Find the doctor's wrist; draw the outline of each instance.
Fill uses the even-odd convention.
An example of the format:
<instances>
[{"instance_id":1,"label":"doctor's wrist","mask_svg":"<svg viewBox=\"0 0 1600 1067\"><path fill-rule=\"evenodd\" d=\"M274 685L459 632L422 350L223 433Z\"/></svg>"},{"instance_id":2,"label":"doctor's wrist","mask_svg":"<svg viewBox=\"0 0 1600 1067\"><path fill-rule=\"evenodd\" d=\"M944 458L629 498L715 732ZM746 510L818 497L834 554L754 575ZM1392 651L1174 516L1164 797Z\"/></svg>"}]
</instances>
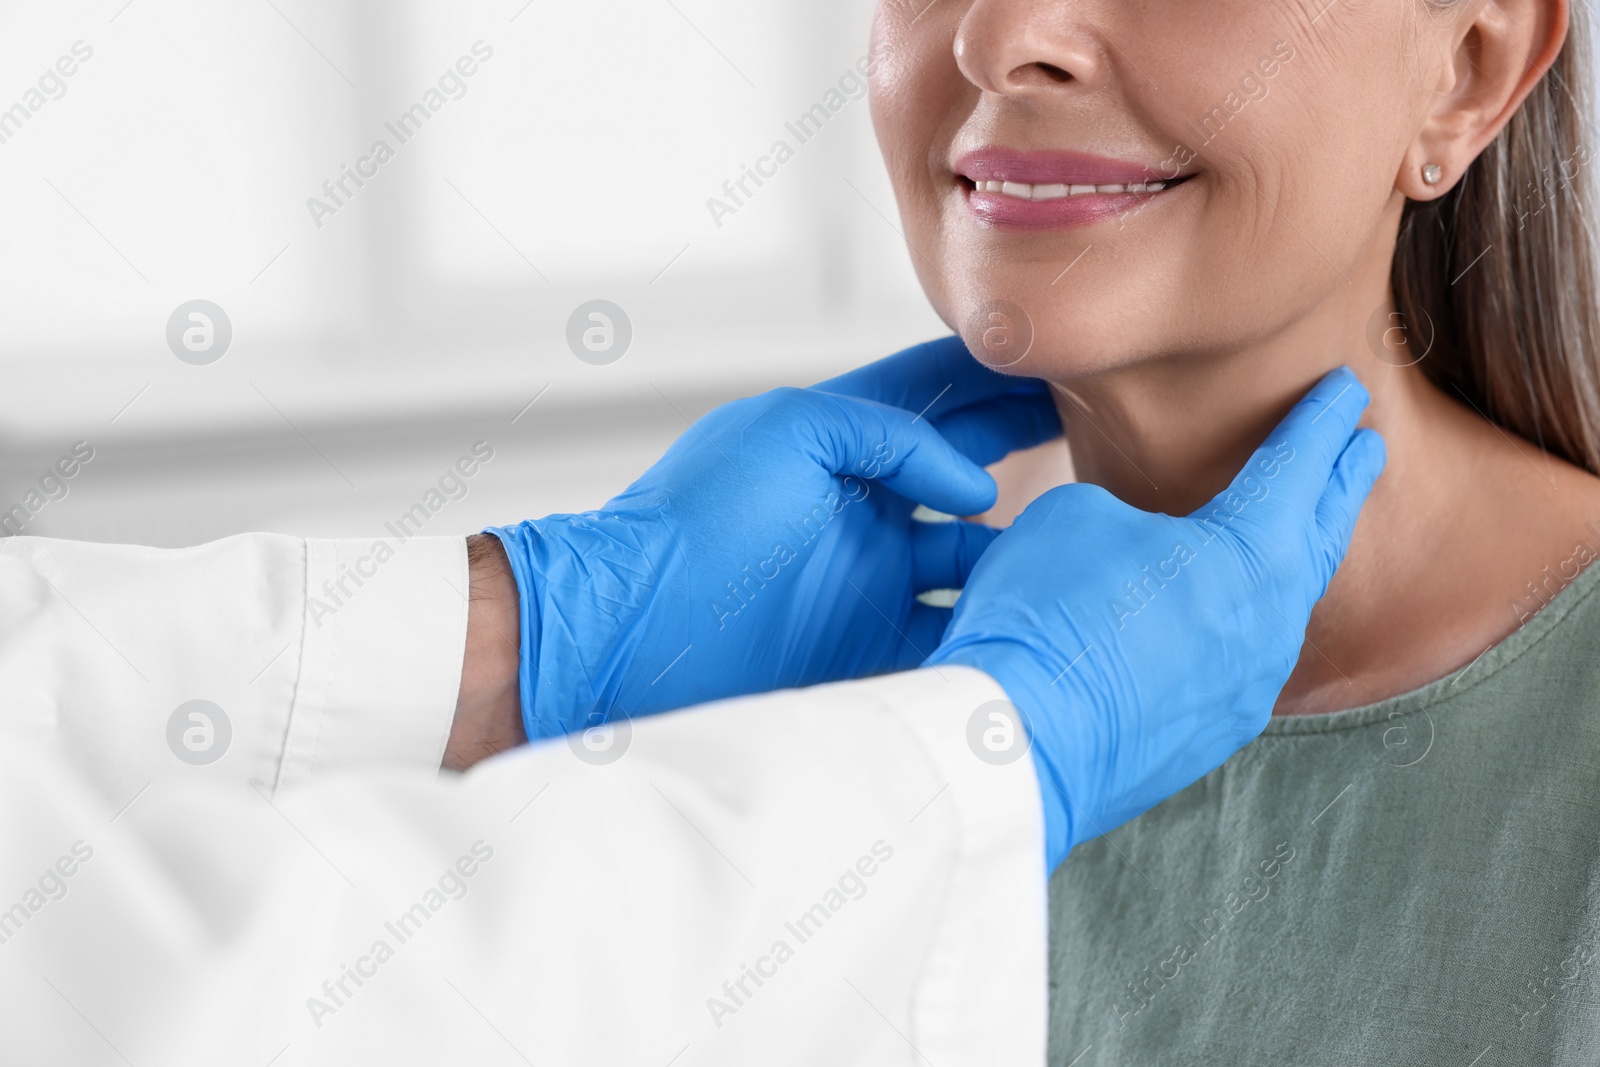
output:
<instances>
[{"instance_id":1,"label":"doctor's wrist","mask_svg":"<svg viewBox=\"0 0 1600 1067\"><path fill-rule=\"evenodd\" d=\"M520 688L520 637L519 592L501 540L485 533L466 538L469 573L468 622L458 703L442 763L446 769L461 770L526 740L523 724Z\"/></svg>"}]
</instances>

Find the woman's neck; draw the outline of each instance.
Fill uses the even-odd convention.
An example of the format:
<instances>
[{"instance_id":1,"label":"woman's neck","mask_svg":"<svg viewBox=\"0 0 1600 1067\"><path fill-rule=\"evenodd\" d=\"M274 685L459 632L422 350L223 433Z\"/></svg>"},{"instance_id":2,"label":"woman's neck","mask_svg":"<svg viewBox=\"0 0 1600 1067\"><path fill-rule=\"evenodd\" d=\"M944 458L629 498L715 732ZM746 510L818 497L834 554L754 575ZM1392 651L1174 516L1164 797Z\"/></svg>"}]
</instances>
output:
<instances>
[{"instance_id":1,"label":"woman's neck","mask_svg":"<svg viewBox=\"0 0 1600 1067\"><path fill-rule=\"evenodd\" d=\"M1056 395L1077 479L1098 484L1139 509L1187 515L1221 491L1296 400L1327 371L1343 363L1353 368L1374 397L1363 423L1384 434L1390 463L1368 501L1344 564L1312 617L1301 661L1278 703L1279 713L1310 713L1355 706L1407 691L1465 666L1520 624L1515 605L1544 566L1568 556L1588 521L1600 519L1600 482L1513 439L1431 384L1403 347L1385 349L1368 342L1369 323L1379 337L1393 320L1386 295L1359 294L1354 286L1298 322L1290 333L1225 355L1155 360L1130 369L1060 382Z\"/></svg>"},{"instance_id":2,"label":"woman's neck","mask_svg":"<svg viewBox=\"0 0 1600 1067\"><path fill-rule=\"evenodd\" d=\"M1298 320L1287 333L1224 353L1176 356L1143 361L1137 366L1056 383L1056 399L1079 480L1098 484L1143 510L1185 515L1206 503L1232 480L1251 453L1293 405L1322 375L1343 364L1352 367L1374 396L1365 423L1388 434L1414 418L1414 389L1406 383L1421 376L1417 367L1401 369L1382 362L1370 348L1364 335L1370 311L1384 302L1381 293L1365 300L1343 295ZM1410 362L1403 351L1386 357L1396 363Z\"/></svg>"}]
</instances>

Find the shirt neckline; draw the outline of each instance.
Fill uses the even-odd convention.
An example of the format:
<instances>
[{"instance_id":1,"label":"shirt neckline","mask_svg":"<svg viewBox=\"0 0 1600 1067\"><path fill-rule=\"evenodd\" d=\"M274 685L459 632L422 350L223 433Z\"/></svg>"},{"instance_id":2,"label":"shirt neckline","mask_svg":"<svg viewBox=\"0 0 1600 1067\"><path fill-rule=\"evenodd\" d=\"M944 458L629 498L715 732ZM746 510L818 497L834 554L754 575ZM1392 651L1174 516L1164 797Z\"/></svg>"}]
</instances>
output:
<instances>
[{"instance_id":1,"label":"shirt neckline","mask_svg":"<svg viewBox=\"0 0 1600 1067\"><path fill-rule=\"evenodd\" d=\"M1273 715L1261 736L1291 736L1354 729L1399 715L1415 713L1459 697L1515 663L1580 607L1600 586L1600 565L1589 565L1556 594L1544 608L1497 644L1492 645L1470 664L1412 690L1349 709L1301 715Z\"/></svg>"}]
</instances>

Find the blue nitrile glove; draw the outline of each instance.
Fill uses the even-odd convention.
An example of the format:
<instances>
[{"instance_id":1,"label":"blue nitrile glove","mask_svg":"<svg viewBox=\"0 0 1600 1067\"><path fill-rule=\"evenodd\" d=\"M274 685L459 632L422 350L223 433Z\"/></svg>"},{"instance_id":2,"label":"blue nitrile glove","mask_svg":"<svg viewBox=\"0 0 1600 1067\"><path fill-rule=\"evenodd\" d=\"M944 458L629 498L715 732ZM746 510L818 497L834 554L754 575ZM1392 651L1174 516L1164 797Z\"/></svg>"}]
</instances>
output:
<instances>
[{"instance_id":1,"label":"blue nitrile glove","mask_svg":"<svg viewBox=\"0 0 1600 1067\"><path fill-rule=\"evenodd\" d=\"M1124 823L1213 770L1261 732L1298 658L1310 614L1343 557L1361 507L1386 460L1382 439L1372 430L1352 432L1370 397L1351 372L1331 372L1296 405L1225 491L1204 508L1184 518L1138 511L1091 484L1067 484L1042 495L994 542L969 577L943 642L927 663L971 665L994 677L1022 715L1041 785L1049 869L1053 872L1073 846Z\"/></svg>"},{"instance_id":2,"label":"blue nitrile glove","mask_svg":"<svg viewBox=\"0 0 1600 1067\"><path fill-rule=\"evenodd\" d=\"M913 523L914 502L962 516L992 507L997 489L982 465L1060 434L1059 419L1042 383L998 374L975 362L958 337L924 344L811 389L782 389L723 405L699 420L630 488L594 513L562 515L491 530L505 545L522 601L522 702L527 735L533 740L720 698L915 667L938 645L951 611L919 603L918 592L958 586L997 531L973 523Z\"/></svg>"}]
</instances>

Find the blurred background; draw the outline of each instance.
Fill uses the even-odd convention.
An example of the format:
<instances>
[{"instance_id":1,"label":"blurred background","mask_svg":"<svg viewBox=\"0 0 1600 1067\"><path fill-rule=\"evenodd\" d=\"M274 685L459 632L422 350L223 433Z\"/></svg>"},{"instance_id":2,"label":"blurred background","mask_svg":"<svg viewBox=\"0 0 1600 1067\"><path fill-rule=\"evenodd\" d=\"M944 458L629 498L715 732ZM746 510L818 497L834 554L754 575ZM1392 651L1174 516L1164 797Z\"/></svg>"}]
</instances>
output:
<instances>
[{"instance_id":1,"label":"blurred background","mask_svg":"<svg viewBox=\"0 0 1600 1067\"><path fill-rule=\"evenodd\" d=\"M494 453L425 531L451 535L546 513L594 508L628 483L698 416L721 401L782 384L806 384L945 331L918 290L856 72L866 64L872 0L448 0L88 0L0 5L0 512L23 503L26 534L178 547L253 529L313 536L378 536L480 441ZM781 141L793 152L733 199L727 190ZM627 317L578 315L576 352L568 328L582 304L609 300ZM48 473L75 449L93 453L68 479Z\"/></svg>"}]
</instances>

